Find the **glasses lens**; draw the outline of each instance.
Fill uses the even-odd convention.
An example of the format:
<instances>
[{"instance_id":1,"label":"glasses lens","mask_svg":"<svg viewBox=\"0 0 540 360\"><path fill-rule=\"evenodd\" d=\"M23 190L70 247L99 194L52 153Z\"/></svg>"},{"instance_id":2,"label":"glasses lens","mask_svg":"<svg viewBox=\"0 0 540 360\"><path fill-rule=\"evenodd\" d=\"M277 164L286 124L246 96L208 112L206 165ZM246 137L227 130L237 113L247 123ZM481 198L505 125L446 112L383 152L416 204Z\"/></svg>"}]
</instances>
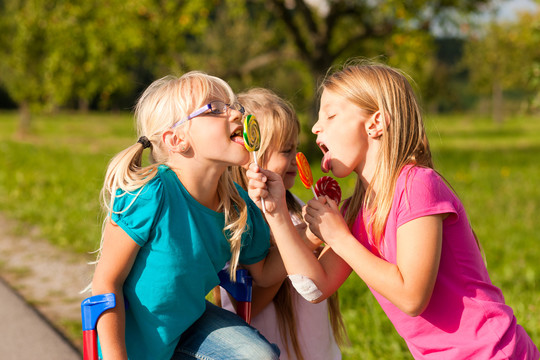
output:
<instances>
[{"instance_id":1,"label":"glasses lens","mask_svg":"<svg viewBox=\"0 0 540 360\"><path fill-rule=\"evenodd\" d=\"M214 101L210 103L210 110L212 114L224 114L227 110L227 106L225 103L218 101Z\"/></svg>"},{"instance_id":2,"label":"glasses lens","mask_svg":"<svg viewBox=\"0 0 540 360\"><path fill-rule=\"evenodd\" d=\"M236 102L229 107L231 108L238 111L243 115L245 114L245 110L243 106L240 103Z\"/></svg>"}]
</instances>

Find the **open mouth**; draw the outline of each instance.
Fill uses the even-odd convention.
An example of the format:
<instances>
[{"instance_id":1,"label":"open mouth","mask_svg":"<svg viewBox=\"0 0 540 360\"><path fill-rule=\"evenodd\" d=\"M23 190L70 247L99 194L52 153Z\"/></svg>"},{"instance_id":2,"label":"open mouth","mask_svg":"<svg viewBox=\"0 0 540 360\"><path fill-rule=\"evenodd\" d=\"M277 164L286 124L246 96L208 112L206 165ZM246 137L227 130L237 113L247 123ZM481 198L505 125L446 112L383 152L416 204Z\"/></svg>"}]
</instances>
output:
<instances>
[{"instance_id":1,"label":"open mouth","mask_svg":"<svg viewBox=\"0 0 540 360\"><path fill-rule=\"evenodd\" d=\"M242 127L239 127L232 133L230 137L232 141L241 145L244 145L243 134L243 132Z\"/></svg>"},{"instance_id":2,"label":"open mouth","mask_svg":"<svg viewBox=\"0 0 540 360\"><path fill-rule=\"evenodd\" d=\"M326 145L321 142L322 143L318 143L319 148L320 148L323 153L323 157L321 161L321 169L324 173L328 173L331 169L331 154L329 150Z\"/></svg>"}]
</instances>

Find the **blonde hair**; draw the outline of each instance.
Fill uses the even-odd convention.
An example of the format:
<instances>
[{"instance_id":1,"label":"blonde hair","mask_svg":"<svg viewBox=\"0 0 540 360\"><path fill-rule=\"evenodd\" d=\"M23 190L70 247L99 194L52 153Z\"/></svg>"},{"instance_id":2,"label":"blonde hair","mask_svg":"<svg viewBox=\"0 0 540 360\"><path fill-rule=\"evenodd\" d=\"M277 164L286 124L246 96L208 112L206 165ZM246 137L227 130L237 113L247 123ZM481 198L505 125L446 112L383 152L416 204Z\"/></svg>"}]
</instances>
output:
<instances>
[{"instance_id":1,"label":"blonde hair","mask_svg":"<svg viewBox=\"0 0 540 360\"><path fill-rule=\"evenodd\" d=\"M210 101L219 100L229 103L236 101L236 97L229 85L222 79L197 71L191 71L180 77L169 75L155 81L143 92L135 107L135 115L138 138L144 136L150 141L150 165L142 167L143 144L138 142L119 153L110 161L101 193L102 204L106 215L104 225L111 220L115 198L133 192L137 195L148 182L156 176L159 165L167 164L170 154L163 144L161 138L162 134L194 111ZM240 252L242 234L245 229L247 221L247 209L244 201L238 192L229 172L225 171L220 177L217 190L220 200L218 211L223 211L225 218L225 225L223 232L229 241L231 249L230 274L234 281ZM122 190L121 194L117 196L117 190ZM188 122L180 126L187 126Z\"/></svg>"},{"instance_id":2,"label":"blonde hair","mask_svg":"<svg viewBox=\"0 0 540 360\"><path fill-rule=\"evenodd\" d=\"M292 105L270 90L261 88L254 88L238 95L238 100L245 108L247 113L253 114L258 120L261 133L261 145L257 155L257 162L264 168L269 160L270 153L268 149L286 150L285 147L292 144L296 147L300 130L300 123ZM283 341L290 358L290 351L288 347L287 334L288 334L296 356L300 360L304 359L297 337L297 323L291 295L291 284L285 280L273 300L277 314L278 324ZM346 343L346 332L339 308L339 300L336 293L328 299L330 321L337 342L341 345ZM302 210L300 205L291 193L287 190L286 198L288 209L302 218ZM247 189L247 178L243 167L232 167L231 171L236 182Z\"/></svg>"},{"instance_id":3,"label":"blonde hair","mask_svg":"<svg viewBox=\"0 0 540 360\"><path fill-rule=\"evenodd\" d=\"M403 167L407 165L421 166L434 169L429 143L424 128L420 107L407 75L400 71L386 65L361 60L348 63L342 68L328 75L322 82L321 90L327 90L343 97L363 109L370 116L379 110L383 119L388 119L388 126L384 128L374 176L367 189L363 187L362 182L358 180L353 194L347 202L347 209L345 215L346 222L351 228L362 206L371 215L368 226L371 230L376 245L380 249L380 242L384 234L387 218L392 205L394 191L397 180ZM375 186L378 189L376 193L372 190Z\"/></svg>"}]
</instances>

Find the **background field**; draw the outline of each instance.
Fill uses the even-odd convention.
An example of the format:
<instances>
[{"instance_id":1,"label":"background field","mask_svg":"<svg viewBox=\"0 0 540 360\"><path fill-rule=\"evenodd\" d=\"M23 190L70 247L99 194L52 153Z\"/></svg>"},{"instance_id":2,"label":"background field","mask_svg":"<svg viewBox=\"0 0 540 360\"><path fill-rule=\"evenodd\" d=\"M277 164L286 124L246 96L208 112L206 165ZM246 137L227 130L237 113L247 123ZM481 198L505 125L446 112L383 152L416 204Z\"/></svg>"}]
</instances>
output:
<instances>
[{"instance_id":1,"label":"background field","mask_svg":"<svg viewBox=\"0 0 540 360\"><path fill-rule=\"evenodd\" d=\"M538 157L540 153L540 121L536 118L514 117L497 127L489 119L471 115L442 116L427 117L426 121L437 168L452 185L463 201L485 253L492 281L503 290L507 303L513 307L519 322L531 336L536 344L540 344L540 236L536 228L540 201ZM43 236L58 246L78 252L89 252L97 247L100 235L101 215L98 198L107 163L114 154L136 140L131 116L127 114L63 114L35 117L32 134L23 140L15 139L16 113L2 112L0 118L0 213L19 222L18 232L24 233L29 225L38 225ZM341 303L352 344L346 351L345 359L411 359L407 349L361 280L353 273L340 291ZM354 177L339 180L345 194L350 194L355 181ZM293 191L306 201L311 197L311 193L298 182ZM318 159L310 158L315 179L321 176Z\"/></svg>"}]
</instances>

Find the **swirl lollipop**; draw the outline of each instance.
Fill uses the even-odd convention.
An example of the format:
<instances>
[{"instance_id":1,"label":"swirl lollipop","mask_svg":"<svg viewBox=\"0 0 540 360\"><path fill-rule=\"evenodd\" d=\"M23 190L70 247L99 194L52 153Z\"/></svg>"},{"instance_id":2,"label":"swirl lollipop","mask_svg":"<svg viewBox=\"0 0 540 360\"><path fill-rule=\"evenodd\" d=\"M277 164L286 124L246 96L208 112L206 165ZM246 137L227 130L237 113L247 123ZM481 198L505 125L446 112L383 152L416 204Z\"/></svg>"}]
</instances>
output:
<instances>
[{"instance_id":1,"label":"swirl lollipop","mask_svg":"<svg viewBox=\"0 0 540 360\"><path fill-rule=\"evenodd\" d=\"M244 117L243 124L243 130L244 146L249 152L253 152L253 156L255 164L259 166L257 160L256 151L260 150L261 137L259 125L254 115L250 114ZM261 201L263 212L266 212L265 204L263 199L261 197Z\"/></svg>"},{"instance_id":2,"label":"swirl lollipop","mask_svg":"<svg viewBox=\"0 0 540 360\"><path fill-rule=\"evenodd\" d=\"M318 200L318 197L313 187L313 179L311 170L308 162L305 156L301 151L296 154L296 161L298 169L300 179L305 187L309 189L310 187L312 190L314 195Z\"/></svg>"},{"instance_id":3,"label":"swirl lollipop","mask_svg":"<svg viewBox=\"0 0 540 360\"><path fill-rule=\"evenodd\" d=\"M261 137L259 125L254 115L249 114L244 118L243 125L243 132L244 144L246 148L249 152L257 152L260 148Z\"/></svg>"},{"instance_id":4,"label":"swirl lollipop","mask_svg":"<svg viewBox=\"0 0 540 360\"><path fill-rule=\"evenodd\" d=\"M320 196L325 196L325 195L329 197L333 200L339 205L341 198L342 193L339 184L336 180L329 176L322 176L317 182L314 189L316 194Z\"/></svg>"}]
</instances>

